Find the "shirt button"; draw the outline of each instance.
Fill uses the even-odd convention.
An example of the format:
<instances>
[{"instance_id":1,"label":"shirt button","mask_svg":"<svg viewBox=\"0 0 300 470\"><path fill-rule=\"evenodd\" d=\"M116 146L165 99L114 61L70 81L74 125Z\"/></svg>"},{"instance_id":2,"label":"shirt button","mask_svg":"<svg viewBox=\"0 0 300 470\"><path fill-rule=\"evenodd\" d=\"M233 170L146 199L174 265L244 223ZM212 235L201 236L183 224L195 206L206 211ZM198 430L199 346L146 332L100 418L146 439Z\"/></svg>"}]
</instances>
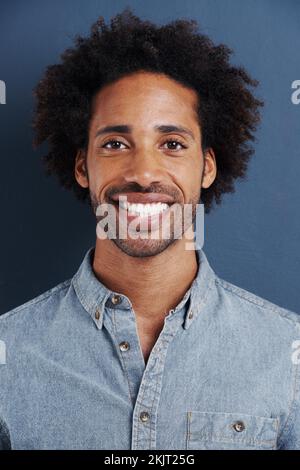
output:
<instances>
[{"instance_id":1,"label":"shirt button","mask_svg":"<svg viewBox=\"0 0 300 470\"><path fill-rule=\"evenodd\" d=\"M99 320L100 316L100 311L97 309L95 313L95 319L98 320Z\"/></svg>"},{"instance_id":2,"label":"shirt button","mask_svg":"<svg viewBox=\"0 0 300 470\"><path fill-rule=\"evenodd\" d=\"M193 311L190 311L189 315L188 316L189 319L192 319L194 314L193 315Z\"/></svg>"},{"instance_id":3,"label":"shirt button","mask_svg":"<svg viewBox=\"0 0 300 470\"><path fill-rule=\"evenodd\" d=\"M115 305L117 305L121 303L121 297L119 295L115 294L112 297L112 303Z\"/></svg>"},{"instance_id":4,"label":"shirt button","mask_svg":"<svg viewBox=\"0 0 300 470\"><path fill-rule=\"evenodd\" d=\"M245 424L241 421L236 421L233 425L233 427L236 432L240 432L244 431L245 427Z\"/></svg>"},{"instance_id":5,"label":"shirt button","mask_svg":"<svg viewBox=\"0 0 300 470\"><path fill-rule=\"evenodd\" d=\"M140 413L140 420L143 422L147 422L149 420L150 416L148 412L143 411L143 412Z\"/></svg>"},{"instance_id":6,"label":"shirt button","mask_svg":"<svg viewBox=\"0 0 300 470\"><path fill-rule=\"evenodd\" d=\"M120 343L119 346L121 351L125 352L129 350L130 346L128 342L124 341Z\"/></svg>"}]
</instances>

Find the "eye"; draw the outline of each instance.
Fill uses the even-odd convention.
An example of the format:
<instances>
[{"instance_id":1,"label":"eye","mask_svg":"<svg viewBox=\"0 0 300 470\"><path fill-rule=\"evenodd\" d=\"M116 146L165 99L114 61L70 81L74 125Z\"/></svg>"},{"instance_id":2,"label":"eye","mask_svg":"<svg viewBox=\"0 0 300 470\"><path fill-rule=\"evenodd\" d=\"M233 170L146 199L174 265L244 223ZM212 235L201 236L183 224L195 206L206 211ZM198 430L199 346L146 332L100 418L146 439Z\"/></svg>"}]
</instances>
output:
<instances>
[{"instance_id":1,"label":"eye","mask_svg":"<svg viewBox=\"0 0 300 470\"><path fill-rule=\"evenodd\" d=\"M181 149L186 148L187 148L182 142L178 140L173 138L174 139L168 139L165 143L164 145L167 144L167 150L180 150L180 148L178 148L178 145L182 146L181 147Z\"/></svg>"},{"instance_id":2,"label":"eye","mask_svg":"<svg viewBox=\"0 0 300 470\"><path fill-rule=\"evenodd\" d=\"M113 140L113 139L106 142L102 145L102 148L118 150L121 149L120 145L124 145L126 149L126 145L123 143L117 140ZM108 144L111 145L109 148Z\"/></svg>"}]
</instances>

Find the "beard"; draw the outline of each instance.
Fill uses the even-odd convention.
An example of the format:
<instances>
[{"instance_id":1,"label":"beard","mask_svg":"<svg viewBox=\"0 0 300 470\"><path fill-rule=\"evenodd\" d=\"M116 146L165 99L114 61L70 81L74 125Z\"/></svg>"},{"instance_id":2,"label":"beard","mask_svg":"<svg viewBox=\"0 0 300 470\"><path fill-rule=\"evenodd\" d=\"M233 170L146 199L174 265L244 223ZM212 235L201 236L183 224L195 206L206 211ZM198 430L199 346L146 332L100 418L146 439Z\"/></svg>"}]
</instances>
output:
<instances>
[{"instance_id":1,"label":"beard","mask_svg":"<svg viewBox=\"0 0 300 470\"><path fill-rule=\"evenodd\" d=\"M153 233L148 231L139 231L139 225L135 234L140 233L140 235L133 238L128 229L125 238L120 236L119 215L118 211L115 212L116 216L116 223L114 236L112 236L112 231L109 222L107 228L107 236L115 245L119 249L128 256L139 258L155 256L161 253L177 242L183 237L185 232L195 223L197 211L197 206L200 202L200 190L193 194L188 203L184 204L177 199L176 205L177 209L174 214L171 210L169 222L168 233L165 233L161 224L156 232L154 239ZM101 203L95 193L90 190L90 204L98 222L103 218L96 215L97 209ZM189 206L189 213L188 222L186 224L184 208ZM180 218L176 218L176 214L182 213ZM148 236L145 238L147 232Z\"/></svg>"}]
</instances>

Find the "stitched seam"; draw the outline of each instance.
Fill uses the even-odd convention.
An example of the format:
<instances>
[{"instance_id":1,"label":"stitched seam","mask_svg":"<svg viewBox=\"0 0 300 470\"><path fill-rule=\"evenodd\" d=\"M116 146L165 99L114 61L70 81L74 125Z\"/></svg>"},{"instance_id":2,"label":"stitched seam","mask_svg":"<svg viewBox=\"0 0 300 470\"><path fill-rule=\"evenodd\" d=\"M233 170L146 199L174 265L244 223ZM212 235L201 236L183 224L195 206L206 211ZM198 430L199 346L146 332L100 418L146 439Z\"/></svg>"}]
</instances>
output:
<instances>
[{"instance_id":1,"label":"stitched seam","mask_svg":"<svg viewBox=\"0 0 300 470\"><path fill-rule=\"evenodd\" d=\"M209 294L212 289L213 285L214 283L215 285L215 278L212 278L209 283L206 290L206 293L203 298L202 301L199 306L199 310L205 306L209 297Z\"/></svg>"},{"instance_id":2,"label":"stitched seam","mask_svg":"<svg viewBox=\"0 0 300 470\"><path fill-rule=\"evenodd\" d=\"M158 389L159 379L159 375L157 379L155 389L153 394L153 398L150 410L151 416L152 418L152 412L154 404L155 399L156 397L156 393ZM152 437L152 427L150 422L150 445L151 447ZM158 363L159 363L161 359L160 355L158 355ZM162 375L162 374L163 373L159 374ZM155 424L154 425L155 427ZM154 429L153 430L154 432Z\"/></svg>"},{"instance_id":3,"label":"stitched seam","mask_svg":"<svg viewBox=\"0 0 300 470\"><path fill-rule=\"evenodd\" d=\"M142 392L141 399L138 404L139 411L141 408L141 404L143 401L144 396L145 392L145 385L143 383L143 377L140 386L141 389L142 387ZM138 420L137 427L136 438L135 446L137 449L139 442L139 421ZM139 417L137 417L137 421L138 419L139 420Z\"/></svg>"},{"instance_id":4,"label":"stitched seam","mask_svg":"<svg viewBox=\"0 0 300 470\"><path fill-rule=\"evenodd\" d=\"M81 290L78 285L77 280L75 277L72 284L76 295L80 303L81 303L85 310L89 310L89 308L90 306L88 302L86 302L85 298L81 292Z\"/></svg>"},{"instance_id":5,"label":"stitched seam","mask_svg":"<svg viewBox=\"0 0 300 470\"><path fill-rule=\"evenodd\" d=\"M129 378L126 366L125 361L121 353L120 352L121 362L122 362L124 367L125 375L127 379L129 391L129 394L132 404L134 404L133 398L133 394L131 390ZM115 334L115 338L117 339L116 329L115 314L115 310L113 310L112 315L112 323ZM117 347L119 346L117 343Z\"/></svg>"},{"instance_id":6,"label":"stitched seam","mask_svg":"<svg viewBox=\"0 0 300 470\"><path fill-rule=\"evenodd\" d=\"M82 292L80 287L77 281L77 279L75 279L72 284L76 295L77 296L79 301L82 305L85 310L87 310L88 313L90 313L90 310L94 308L94 304L92 302L90 303L88 298L86 298L86 295Z\"/></svg>"},{"instance_id":7,"label":"stitched seam","mask_svg":"<svg viewBox=\"0 0 300 470\"><path fill-rule=\"evenodd\" d=\"M143 401L146 387L145 386L142 381L141 385L142 389L142 394L140 402L138 403L139 411L141 408L141 404ZM137 447L139 443L139 439L138 436L139 432L137 432L136 435L136 447ZM139 425L137 426L138 428L139 430ZM138 417L137 419L139 419Z\"/></svg>"},{"instance_id":8,"label":"stitched seam","mask_svg":"<svg viewBox=\"0 0 300 470\"><path fill-rule=\"evenodd\" d=\"M207 415L223 415L228 417L232 417L233 414L237 415L237 414L242 418L244 417L253 418L253 417L262 422L262 421L272 423L272 422L277 420L279 418L270 418L263 416L258 416L251 414L244 413L240 414L241 413L224 412L204 411L205 412L199 411L194 411L190 410L190 413L197 416L200 415L200 416Z\"/></svg>"},{"instance_id":9,"label":"stitched seam","mask_svg":"<svg viewBox=\"0 0 300 470\"><path fill-rule=\"evenodd\" d=\"M146 389L145 385L143 383L143 379L141 383L142 390L142 394L141 399L138 404L139 410L141 409L141 405L143 401L145 393L145 389ZM137 431L136 440L136 448L139 442L138 436L138 432Z\"/></svg>"},{"instance_id":10,"label":"stitched seam","mask_svg":"<svg viewBox=\"0 0 300 470\"><path fill-rule=\"evenodd\" d=\"M127 359L123 358L122 353L121 354L122 361L124 365L125 373L127 379L129 392L131 401L134 406L133 391L131 390L131 386L130 382L127 368L126 364L126 360Z\"/></svg>"},{"instance_id":11,"label":"stitched seam","mask_svg":"<svg viewBox=\"0 0 300 470\"><path fill-rule=\"evenodd\" d=\"M135 446L137 449L139 442L139 437L138 439L139 431L139 417L137 416L136 433L135 442ZM144 395L145 391L145 386L143 384L143 376L141 381L140 388L142 387L142 391L141 402L143 402ZM140 411L140 403L138 403L138 408Z\"/></svg>"},{"instance_id":12,"label":"stitched seam","mask_svg":"<svg viewBox=\"0 0 300 470\"><path fill-rule=\"evenodd\" d=\"M276 442L276 439L264 440L265 439L260 440L249 438L243 438L245 439L237 438L229 438L222 435L208 436L210 435L201 435L198 439L194 437L194 439L191 439L190 442L200 441L201 442L226 442L233 443L246 444L255 445L264 444L268 445L273 444L273 447ZM195 433L190 433L190 437L191 436L195 435Z\"/></svg>"},{"instance_id":13,"label":"stitched seam","mask_svg":"<svg viewBox=\"0 0 300 470\"><path fill-rule=\"evenodd\" d=\"M190 438L191 434L190 430L191 422L191 412L187 412L187 430L186 447L188 450L189 446Z\"/></svg>"},{"instance_id":14,"label":"stitched seam","mask_svg":"<svg viewBox=\"0 0 300 470\"><path fill-rule=\"evenodd\" d=\"M178 332L179 330L179 326L176 331L172 334L170 334L170 339L166 340L165 355L164 359L166 359L167 352L170 342L175 339L174 338ZM151 415L152 417L152 412L156 395L156 393L158 389L159 379L159 375L158 378L156 382L156 385L153 398L152 403L150 410ZM161 353L160 354L161 350L160 348L158 356L157 354L158 363L162 362L161 363L162 367L162 370L160 374L161 378L160 382L162 382L162 378L164 370L163 364L162 360L163 361ZM150 445L151 447L152 431L152 427L150 422ZM163 339L162 337L161 342L164 343Z\"/></svg>"},{"instance_id":15,"label":"stitched seam","mask_svg":"<svg viewBox=\"0 0 300 470\"><path fill-rule=\"evenodd\" d=\"M143 389L143 391L140 402L139 403L139 407L140 409L140 404L143 403L144 398L146 389L145 385L142 385ZM153 407L154 397L152 403L150 410L150 414L151 412ZM151 423L150 425L150 444L151 442ZM157 389L157 386L158 382L157 380L156 385L154 393L154 395ZM138 442L138 435L137 437L137 444ZM159 360L159 355L158 358Z\"/></svg>"}]
</instances>

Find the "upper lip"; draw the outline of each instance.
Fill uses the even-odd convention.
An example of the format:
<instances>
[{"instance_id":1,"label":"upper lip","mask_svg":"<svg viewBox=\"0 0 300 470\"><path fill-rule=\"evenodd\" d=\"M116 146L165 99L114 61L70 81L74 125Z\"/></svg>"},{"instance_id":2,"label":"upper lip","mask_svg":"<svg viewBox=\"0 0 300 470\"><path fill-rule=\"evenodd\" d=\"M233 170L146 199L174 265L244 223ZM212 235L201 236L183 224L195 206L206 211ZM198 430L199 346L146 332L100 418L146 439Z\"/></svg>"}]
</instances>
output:
<instances>
[{"instance_id":1,"label":"upper lip","mask_svg":"<svg viewBox=\"0 0 300 470\"><path fill-rule=\"evenodd\" d=\"M163 203L172 204L174 201L172 197L168 195L160 193L142 193L132 192L130 193L119 193L112 196L111 199L115 202L119 202L119 198L120 196L125 197L126 195L127 199L127 202L133 204L138 204Z\"/></svg>"}]
</instances>

